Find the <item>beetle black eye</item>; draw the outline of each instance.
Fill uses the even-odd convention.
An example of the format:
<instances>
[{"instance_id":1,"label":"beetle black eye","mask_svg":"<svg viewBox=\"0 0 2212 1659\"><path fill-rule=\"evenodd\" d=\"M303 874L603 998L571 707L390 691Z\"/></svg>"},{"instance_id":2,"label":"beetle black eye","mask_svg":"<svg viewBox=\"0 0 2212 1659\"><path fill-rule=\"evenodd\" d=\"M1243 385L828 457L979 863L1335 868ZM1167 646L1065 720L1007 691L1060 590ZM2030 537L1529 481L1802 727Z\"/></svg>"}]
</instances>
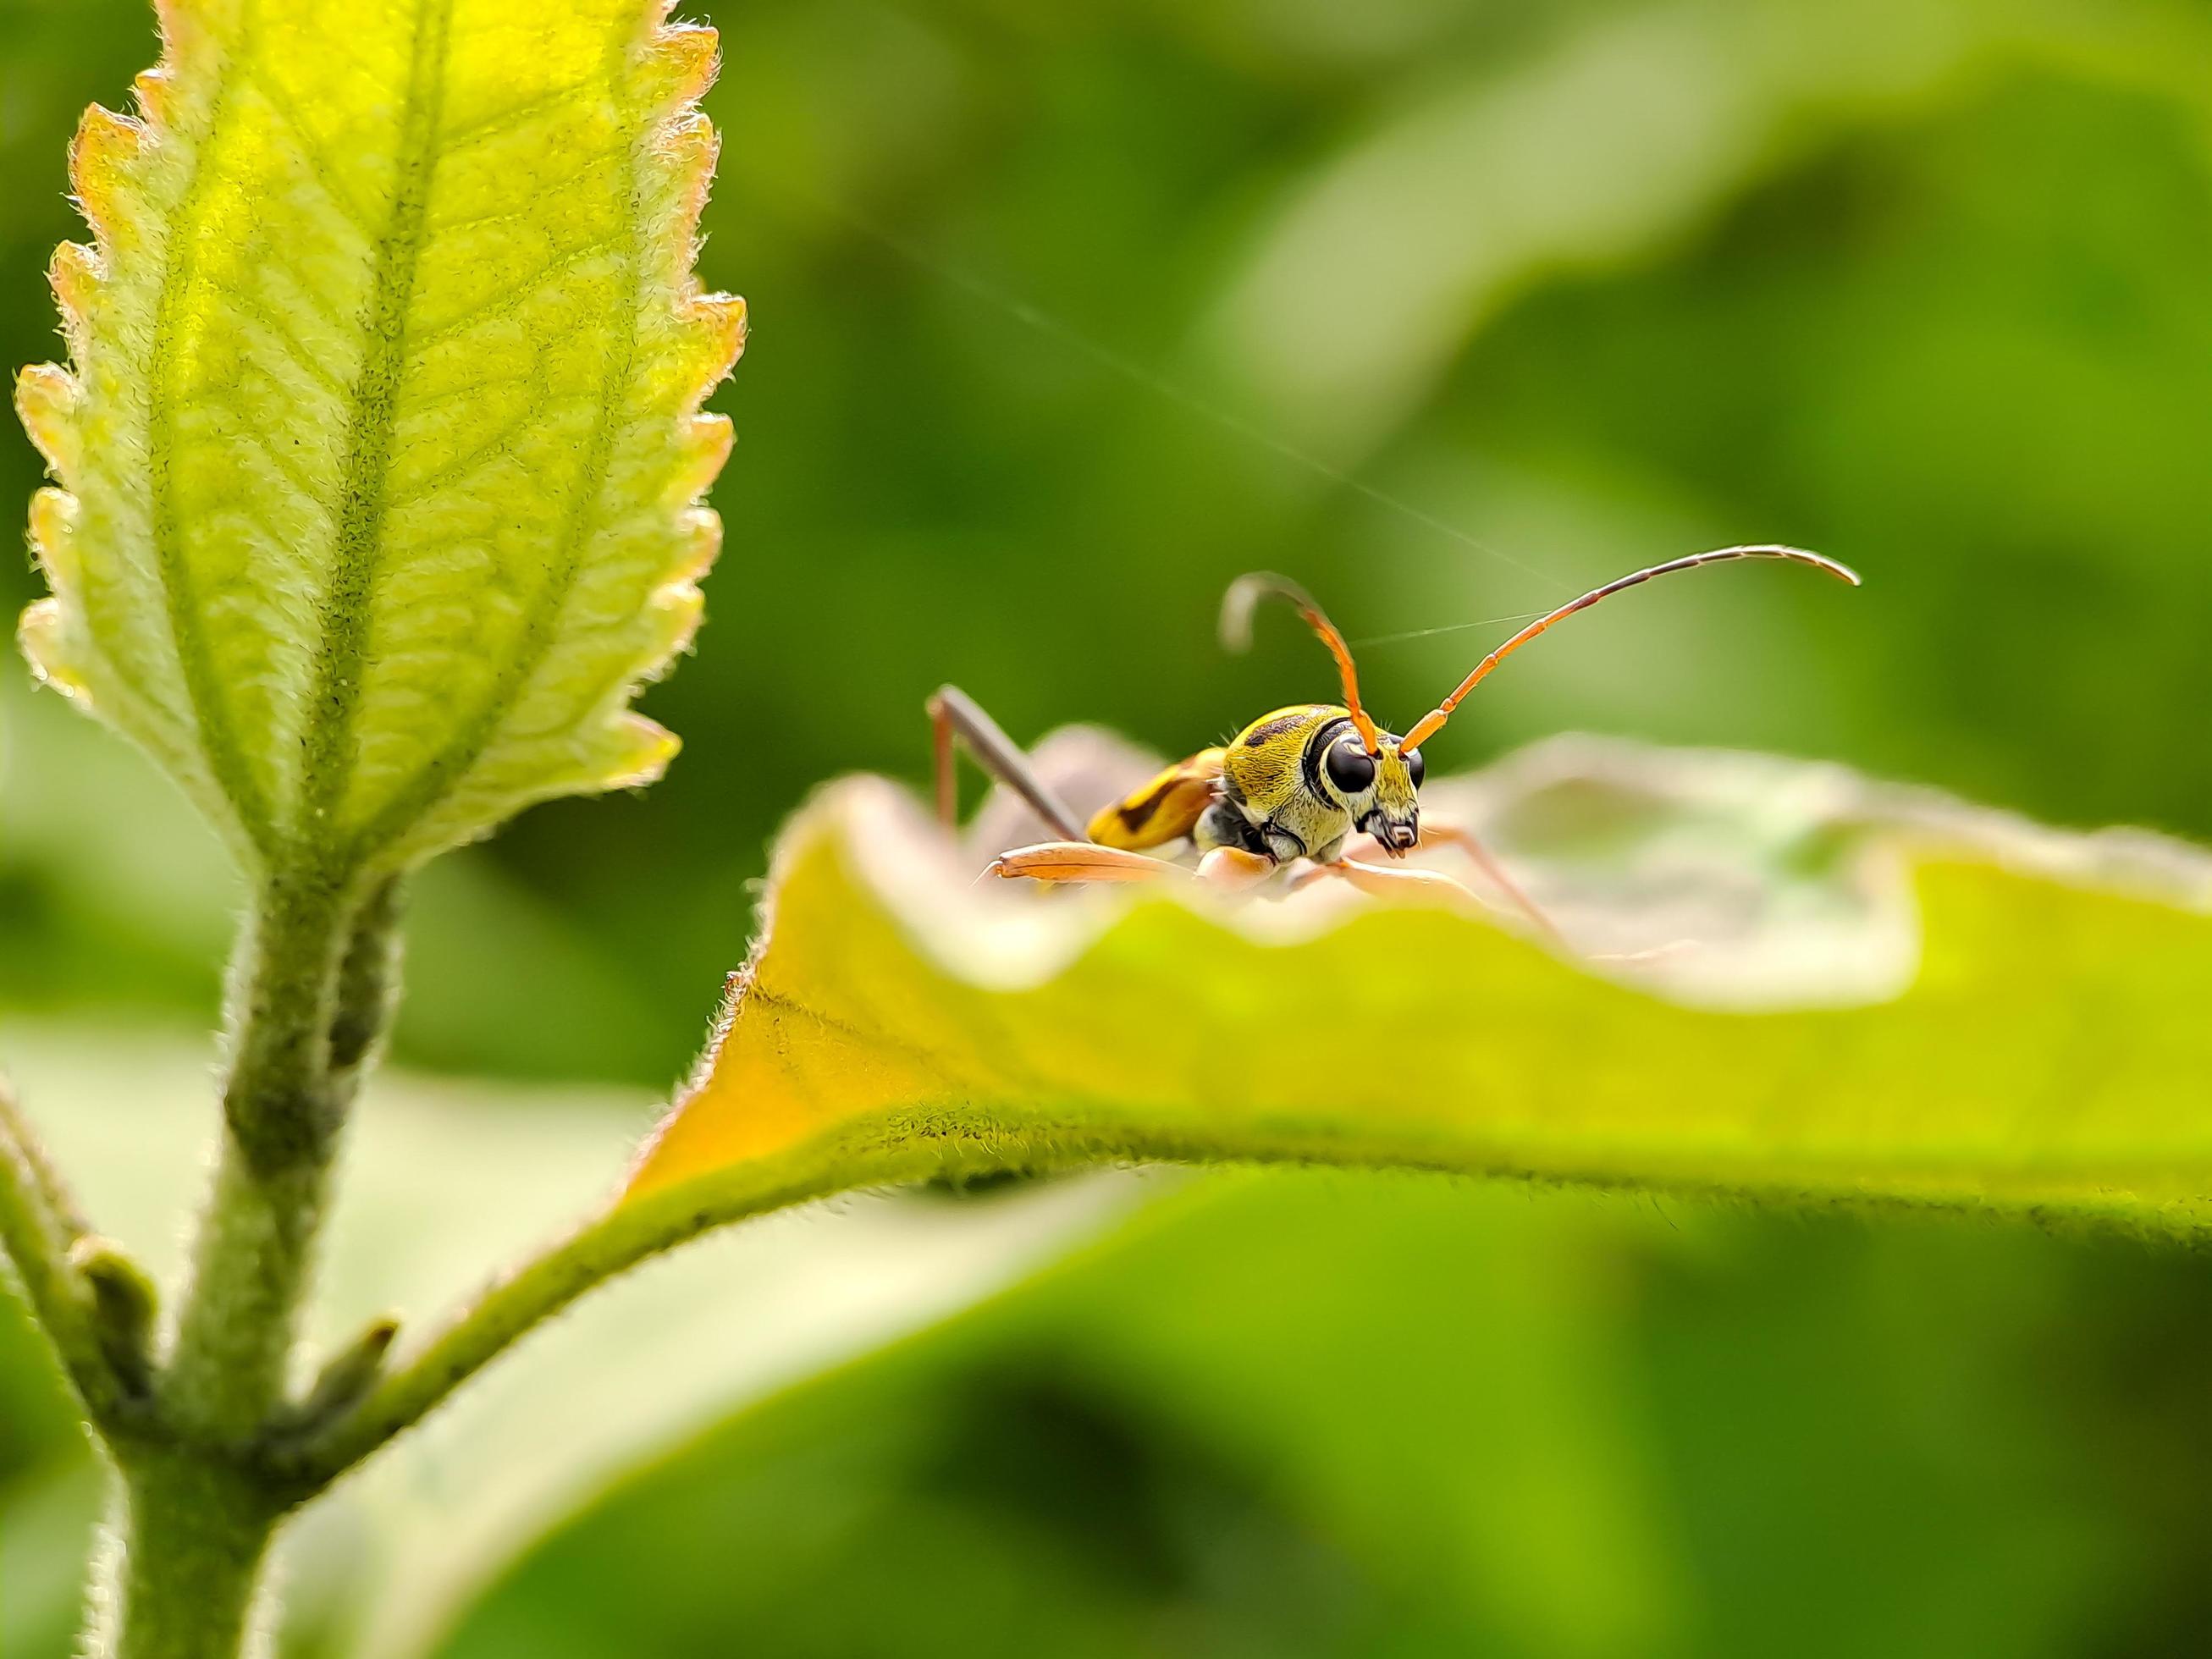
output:
<instances>
[{"instance_id":1,"label":"beetle black eye","mask_svg":"<svg viewBox=\"0 0 2212 1659\"><path fill-rule=\"evenodd\" d=\"M1357 742L1347 740L1334 744L1326 754L1326 767L1329 779L1338 790L1347 795L1358 794L1372 786L1376 772L1376 762Z\"/></svg>"},{"instance_id":2,"label":"beetle black eye","mask_svg":"<svg viewBox=\"0 0 2212 1659\"><path fill-rule=\"evenodd\" d=\"M1407 765L1413 787L1418 790L1424 781L1425 769L1424 757L1419 750L1403 754L1402 758Z\"/></svg>"}]
</instances>

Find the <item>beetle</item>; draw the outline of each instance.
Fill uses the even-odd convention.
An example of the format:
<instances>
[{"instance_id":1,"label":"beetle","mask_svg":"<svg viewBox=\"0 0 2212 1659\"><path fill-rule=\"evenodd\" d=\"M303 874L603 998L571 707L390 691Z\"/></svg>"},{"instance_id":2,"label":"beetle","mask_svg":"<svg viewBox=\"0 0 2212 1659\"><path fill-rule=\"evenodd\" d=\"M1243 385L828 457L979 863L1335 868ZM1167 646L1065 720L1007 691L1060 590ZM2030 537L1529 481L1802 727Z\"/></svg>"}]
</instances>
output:
<instances>
[{"instance_id":1,"label":"beetle","mask_svg":"<svg viewBox=\"0 0 2212 1659\"><path fill-rule=\"evenodd\" d=\"M1200 880L1229 891L1252 888L1301 862L1291 884L1334 876L1376 895L1421 890L1475 896L1440 872L1379 866L1346 854L1355 836L1395 860L1421 845L1448 844L1464 851L1487 878L1555 943L1558 932L1465 829L1422 818L1418 796L1425 776L1423 745L1443 726L1462 701L1507 657L1560 621L1635 585L1711 563L1758 558L1804 564L1855 586L1861 579L1847 567L1818 554L1774 544L1717 549L1638 570L1588 592L1533 621L1481 659L1453 691L1401 736L1382 729L1364 709L1350 646L1316 600L1298 584L1269 572L1240 576L1224 597L1223 635L1233 649L1249 643L1252 612L1263 599L1281 599L1296 608L1335 660L1342 702L1291 705L1261 716L1227 741L1178 761L1083 823L1039 777L1027 758L982 708L954 685L943 686L926 704L933 725L938 812L949 828L957 817L956 742L967 748L985 771L1023 799L1060 839L1006 851L992 863L990 874L1048 882L1154 881L1192 873L1171 856L1187 842Z\"/></svg>"}]
</instances>

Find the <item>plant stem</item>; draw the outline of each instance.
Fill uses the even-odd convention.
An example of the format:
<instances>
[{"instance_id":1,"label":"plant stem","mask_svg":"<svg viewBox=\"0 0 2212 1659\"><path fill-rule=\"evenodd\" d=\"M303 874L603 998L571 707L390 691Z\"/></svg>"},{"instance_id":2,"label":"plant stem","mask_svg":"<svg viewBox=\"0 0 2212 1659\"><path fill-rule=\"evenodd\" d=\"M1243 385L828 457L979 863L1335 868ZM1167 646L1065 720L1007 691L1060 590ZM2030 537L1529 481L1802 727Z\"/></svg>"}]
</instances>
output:
<instances>
[{"instance_id":1,"label":"plant stem","mask_svg":"<svg viewBox=\"0 0 2212 1659\"><path fill-rule=\"evenodd\" d=\"M120 1545L104 1595L114 1621L94 1651L119 1659L233 1659L249 1626L256 1582L273 1532L297 1492L270 1477L259 1444L280 1407L325 1210L333 1157L360 1072L386 1022L395 907L386 887L364 902L357 887L312 872L266 879L234 971L229 1006L233 1047L218 1164L159 1395L158 1425L150 1436L115 1444L121 1477Z\"/></svg>"},{"instance_id":2,"label":"plant stem","mask_svg":"<svg viewBox=\"0 0 2212 1659\"><path fill-rule=\"evenodd\" d=\"M161 1451L135 1458L126 1470L118 1528L124 1542L112 1589L101 1594L116 1623L94 1635L89 1654L140 1659L238 1659L252 1626L255 1589L279 1513L249 1475L203 1455Z\"/></svg>"},{"instance_id":3,"label":"plant stem","mask_svg":"<svg viewBox=\"0 0 2212 1659\"><path fill-rule=\"evenodd\" d=\"M329 1034L328 1060L333 1088L353 1087L374 1059L396 1004L398 988L400 927L404 895L404 883L395 876L384 880L370 895L352 927L351 939L340 965L335 1011Z\"/></svg>"},{"instance_id":4,"label":"plant stem","mask_svg":"<svg viewBox=\"0 0 2212 1659\"><path fill-rule=\"evenodd\" d=\"M329 1043L348 908L342 894L319 882L277 879L266 887L234 981L232 997L234 1057L223 1097L225 1127L214 1190L204 1217L164 1391L166 1413L186 1437L220 1446L244 1441L259 1428L281 1391L325 1208L329 1171L345 1103L330 1087Z\"/></svg>"},{"instance_id":5,"label":"plant stem","mask_svg":"<svg viewBox=\"0 0 2212 1659\"><path fill-rule=\"evenodd\" d=\"M67 1251L77 1224L55 1178L3 1090L0 1090L0 1249L13 1265L36 1327L47 1340L63 1371L90 1416L104 1421L113 1406L113 1380L98 1347L89 1289L69 1264Z\"/></svg>"},{"instance_id":6,"label":"plant stem","mask_svg":"<svg viewBox=\"0 0 2212 1659\"><path fill-rule=\"evenodd\" d=\"M93 1229L20 1106L4 1084L0 1084L0 1139L11 1144L31 1180L33 1195L43 1206L53 1225L69 1243Z\"/></svg>"}]
</instances>

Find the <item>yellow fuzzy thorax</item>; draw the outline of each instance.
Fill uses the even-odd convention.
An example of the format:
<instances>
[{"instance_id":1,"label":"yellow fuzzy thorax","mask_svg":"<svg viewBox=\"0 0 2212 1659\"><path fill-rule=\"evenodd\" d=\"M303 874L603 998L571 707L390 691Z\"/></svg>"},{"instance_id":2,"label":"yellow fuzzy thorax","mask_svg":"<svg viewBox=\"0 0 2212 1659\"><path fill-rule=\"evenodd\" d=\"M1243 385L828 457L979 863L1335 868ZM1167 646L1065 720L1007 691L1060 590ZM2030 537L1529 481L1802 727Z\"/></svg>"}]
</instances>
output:
<instances>
[{"instance_id":1,"label":"yellow fuzzy thorax","mask_svg":"<svg viewBox=\"0 0 2212 1659\"><path fill-rule=\"evenodd\" d=\"M1340 797L1321 782L1314 760L1316 738L1350 719L1342 705L1308 704L1280 708L1251 722L1222 747L1205 750L1165 769L1122 799L1098 811L1087 828L1091 841L1134 851L1161 847L1193 834L1206 808L1224 799L1253 823L1279 826L1316 854L1340 843L1355 827ZM1375 802L1388 810L1409 813L1415 802L1415 787L1395 738L1386 733L1376 756Z\"/></svg>"}]
</instances>

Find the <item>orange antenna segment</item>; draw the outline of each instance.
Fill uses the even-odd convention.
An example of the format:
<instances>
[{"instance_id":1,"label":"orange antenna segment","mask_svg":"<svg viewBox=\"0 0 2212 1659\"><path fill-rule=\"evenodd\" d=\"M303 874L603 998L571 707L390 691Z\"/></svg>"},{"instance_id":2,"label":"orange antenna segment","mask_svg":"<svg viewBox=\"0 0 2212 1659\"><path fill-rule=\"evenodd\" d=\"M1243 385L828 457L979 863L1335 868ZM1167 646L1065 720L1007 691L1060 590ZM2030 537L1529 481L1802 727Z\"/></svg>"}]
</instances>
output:
<instances>
[{"instance_id":1,"label":"orange antenna segment","mask_svg":"<svg viewBox=\"0 0 2212 1659\"><path fill-rule=\"evenodd\" d=\"M1758 544L1729 547L1700 553L1643 569L1595 589L1532 623L1486 656L1443 702L1413 726L1401 742L1401 751L1410 752L1443 726L1456 706L1505 659L1563 619L1626 589L1663 575L1713 563L1753 558L1782 560L1808 565L1855 586L1861 584L1859 576L1847 567L1814 553L1784 545Z\"/></svg>"},{"instance_id":2,"label":"orange antenna segment","mask_svg":"<svg viewBox=\"0 0 2212 1659\"><path fill-rule=\"evenodd\" d=\"M1292 604L1327 647L1338 665L1345 706L1367 752L1372 756L1379 750L1379 730L1362 706L1354 663L1348 643L1317 604L1300 585L1274 573L1257 572L1237 577L1224 594L1219 627L1224 647L1237 653L1249 649L1253 615L1261 599L1278 597Z\"/></svg>"}]
</instances>

